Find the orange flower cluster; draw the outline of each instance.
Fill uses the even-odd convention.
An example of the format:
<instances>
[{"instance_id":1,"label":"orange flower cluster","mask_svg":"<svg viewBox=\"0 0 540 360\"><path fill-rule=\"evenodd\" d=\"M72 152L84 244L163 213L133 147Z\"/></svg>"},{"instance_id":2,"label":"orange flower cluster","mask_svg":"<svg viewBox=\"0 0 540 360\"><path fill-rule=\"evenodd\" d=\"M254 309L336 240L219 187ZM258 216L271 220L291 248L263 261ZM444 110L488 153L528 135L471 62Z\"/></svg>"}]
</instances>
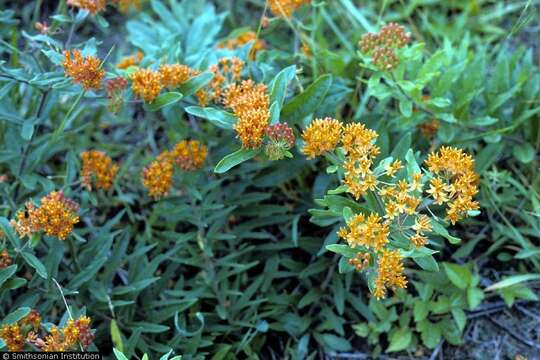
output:
<instances>
[{"instance_id":1,"label":"orange flower cluster","mask_svg":"<svg viewBox=\"0 0 540 360\"><path fill-rule=\"evenodd\" d=\"M381 213L356 214L347 220L346 226L338 231L338 236L346 241L349 246L374 255L379 259L379 276L374 296L381 297L385 295L387 287L398 288L406 285L402 272L403 267L399 261L400 254L390 248L390 233L397 232L409 240L411 249L423 247L429 242L426 233L432 231L431 218L424 214L420 214L420 206L424 200L424 183L428 177L419 170L412 174L409 167L407 174L401 171L403 167L401 160L386 159L378 166L374 167L374 161L381 151L375 144L379 134L359 123L354 123L344 126L335 119L315 120L302 134L306 144L303 151L310 158L335 149L340 143L345 159L340 163L344 176L343 180L344 190L352 195L356 200L370 192L377 200ZM447 218L453 223L467 215L467 211L478 209L478 203L472 200L477 191L478 177L474 171L474 159L459 149L443 147L439 152L431 154L426 161L426 166L433 175L430 181L430 188L426 191L434 200L436 204L448 204ZM365 262L357 260L353 265L358 269L362 269Z\"/></svg>"},{"instance_id":2,"label":"orange flower cluster","mask_svg":"<svg viewBox=\"0 0 540 360\"><path fill-rule=\"evenodd\" d=\"M312 0L269 0L269 5L272 12L275 16L291 17L294 12L300 7L305 4L310 4Z\"/></svg>"},{"instance_id":3,"label":"orange flower cluster","mask_svg":"<svg viewBox=\"0 0 540 360\"><path fill-rule=\"evenodd\" d=\"M373 63L381 70L389 70L393 69L399 65L399 59L395 52L395 48L401 48L407 45L411 39L411 35L405 31L404 27L395 23L389 23L381 28L380 33L365 33L359 43L359 46L362 52L367 54L371 54Z\"/></svg>"},{"instance_id":4,"label":"orange flower cluster","mask_svg":"<svg viewBox=\"0 0 540 360\"><path fill-rule=\"evenodd\" d=\"M115 5L117 6L121 13L127 13L132 6L135 10L140 10L141 8L141 0L112 0Z\"/></svg>"},{"instance_id":5,"label":"orange flower cluster","mask_svg":"<svg viewBox=\"0 0 540 360\"><path fill-rule=\"evenodd\" d=\"M20 210L16 215L16 220L11 220L11 224L20 236L30 236L35 233L42 231L49 236L56 237L63 241L72 231L74 226L79 222L79 216L77 215L79 208L75 202L65 197L61 191L59 192L52 192L41 199L41 205L37 208L33 203L29 202L25 205L26 210Z\"/></svg>"},{"instance_id":6,"label":"orange flower cluster","mask_svg":"<svg viewBox=\"0 0 540 360\"><path fill-rule=\"evenodd\" d=\"M378 214L370 214L367 218L362 214L357 214L347 221L347 225L348 229L342 228L338 231L338 235L342 238L346 240L349 246L354 248L360 246L377 251L381 250L388 244L389 240L388 236L390 231L389 224L382 219Z\"/></svg>"},{"instance_id":7,"label":"orange flower cluster","mask_svg":"<svg viewBox=\"0 0 540 360\"><path fill-rule=\"evenodd\" d=\"M6 325L0 328L0 337L5 343L9 352L21 352L28 341L29 344L35 336L35 332L38 331L41 325L41 317L36 310L32 310L27 316L15 323Z\"/></svg>"},{"instance_id":8,"label":"orange flower cluster","mask_svg":"<svg viewBox=\"0 0 540 360\"><path fill-rule=\"evenodd\" d=\"M151 197L158 198L166 195L169 191L172 185L172 182L174 170L172 162L170 160L170 156L169 151L161 154L152 162L148 166L144 168L141 175L143 184L148 190Z\"/></svg>"},{"instance_id":9,"label":"orange flower cluster","mask_svg":"<svg viewBox=\"0 0 540 360\"><path fill-rule=\"evenodd\" d=\"M142 171L142 182L149 192L150 196L157 198L166 195L169 191L172 185L175 164L184 171L193 171L201 168L205 162L208 152L207 146L201 144L196 140L183 140L174 146L172 150L163 152L149 165Z\"/></svg>"},{"instance_id":10,"label":"orange flower cluster","mask_svg":"<svg viewBox=\"0 0 540 360\"><path fill-rule=\"evenodd\" d=\"M85 316L81 316L76 320L71 319L67 321L66 325L60 329L55 326L51 327L49 335L46 336L44 341L40 339L32 341L45 352L63 352L76 349L78 345L82 346L83 350L87 349L93 341L94 337L90 327L91 319Z\"/></svg>"},{"instance_id":11,"label":"orange flower cluster","mask_svg":"<svg viewBox=\"0 0 540 360\"><path fill-rule=\"evenodd\" d=\"M133 93L137 96L142 99L146 102L151 103L158 96L161 91L163 87L162 81L162 77L160 73L156 71L148 69L139 69L131 74L132 86Z\"/></svg>"},{"instance_id":12,"label":"orange flower cluster","mask_svg":"<svg viewBox=\"0 0 540 360\"><path fill-rule=\"evenodd\" d=\"M177 64L169 64L165 65L161 65L158 71L147 69L138 69L131 75L132 85L132 89L135 95L142 99L146 102L151 103L159 94L164 87L175 88L189 80L193 76L197 75L198 71L192 69L185 65Z\"/></svg>"},{"instance_id":13,"label":"orange flower cluster","mask_svg":"<svg viewBox=\"0 0 540 360\"><path fill-rule=\"evenodd\" d=\"M80 9L89 11L92 15L96 15L97 13L102 11L105 10L106 4L106 0L67 0L67 5L70 6L80 8Z\"/></svg>"},{"instance_id":14,"label":"orange flower cluster","mask_svg":"<svg viewBox=\"0 0 540 360\"><path fill-rule=\"evenodd\" d=\"M131 66L137 66L143 60L144 56L145 55L141 52L139 51L134 55L127 56L122 58L116 66L119 69L126 69L130 67Z\"/></svg>"},{"instance_id":15,"label":"orange flower cluster","mask_svg":"<svg viewBox=\"0 0 540 360\"><path fill-rule=\"evenodd\" d=\"M474 169L474 160L471 155L465 153L460 149L449 147L442 147L438 152L430 154L425 163L429 170L434 175L430 182L429 188L426 192L431 195L437 205L447 204L446 218L453 224L459 220L466 217L468 211L479 209L479 204L472 199L478 192L478 185L479 178Z\"/></svg>"},{"instance_id":16,"label":"orange flower cluster","mask_svg":"<svg viewBox=\"0 0 540 360\"><path fill-rule=\"evenodd\" d=\"M341 122L335 119L328 117L324 119L315 119L310 124L302 133L302 138L305 144L302 150L305 155L310 159L335 149L340 140L342 132L342 126Z\"/></svg>"},{"instance_id":17,"label":"orange flower cluster","mask_svg":"<svg viewBox=\"0 0 540 360\"><path fill-rule=\"evenodd\" d=\"M244 67L244 62L235 56L234 58L223 58L219 59L218 63L211 66L209 69L214 75L208 89L203 89L197 92L197 95L200 106L206 106L212 101L217 103L221 103L224 90L234 83L240 81L242 71Z\"/></svg>"},{"instance_id":18,"label":"orange flower cluster","mask_svg":"<svg viewBox=\"0 0 540 360\"><path fill-rule=\"evenodd\" d=\"M208 150L206 146L201 144L196 140L184 140L175 145L175 147L169 152L173 162L183 170L186 171L193 171L199 169L203 166L207 156Z\"/></svg>"},{"instance_id":19,"label":"orange flower cluster","mask_svg":"<svg viewBox=\"0 0 540 360\"><path fill-rule=\"evenodd\" d=\"M370 253L358 252L355 257L348 260L348 263L356 268L356 270L360 271L365 269L368 268L370 263L371 257Z\"/></svg>"},{"instance_id":20,"label":"orange flower cluster","mask_svg":"<svg viewBox=\"0 0 540 360\"><path fill-rule=\"evenodd\" d=\"M226 40L217 46L221 48L234 49L239 48L249 43L249 42L253 42L249 53L250 59L254 60L258 52L264 49L266 45L264 41L258 38L256 32L252 31L247 31L240 34L233 38Z\"/></svg>"},{"instance_id":21,"label":"orange flower cluster","mask_svg":"<svg viewBox=\"0 0 540 360\"><path fill-rule=\"evenodd\" d=\"M159 71L161 75L162 81L163 86L168 88L173 89L186 82L192 77L198 74L199 72L194 70L189 67L185 65L179 64L169 64L165 65L160 65Z\"/></svg>"},{"instance_id":22,"label":"orange flower cluster","mask_svg":"<svg viewBox=\"0 0 540 360\"><path fill-rule=\"evenodd\" d=\"M82 85L85 90L93 89L97 90L101 87L101 83L105 73L101 68L101 61L97 58L93 56L89 56L83 57L79 50L71 51L64 51L64 60L63 65L66 76L72 77L74 83L78 83Z\"/></svg>"},{"instance_id":23,"label":"orange flower cluster","mask_svg":"<svg viewBox=\"0 0 540 360\"><path fill-rule=\"evenodd\" d=\"M6 268L7 267L11 265L13 261L8 252L5 249L0 252L0 269Z\"/></svg>"},{"instance_id":24,"label":"orange flower cluster","mask_svg":"<svg viewBox=\"0 0 540 360\"><path fill-rule=\"evenodd\" d=\"M398 250L383 249L379 256L378 263L378 272L377 277L375 280L375 285L374 296L378 299L384 298L387 292L387 288L395 289L400 288L406 288L407 284L406 277L403 275L404 267L401 261L401 256Z\"/></svg>"},{"instance_id":25,"label":"orange flower cluster","mask_svg":"<svg viewBox=\"0 0 540 360\"><path fill-rule=\"evenodd\" d=\"M100 189L109 190L118 171L119 167L112 160L112 159L103 152L95 150L81 152L82 163L83 162L81 174L82 176L82 183L88 190L92 190L92 180L94 180L96 189Z\"/></svg>"},{"instance_id":26,"label":"orange flower cluster","mask_svg":"<svg viewBox=\"0 0 540 360\"><path fill-rule=\"evenodd\" d=\"M259 148L262 144L270 116L269 105L269 98L266 85L262 84L256 84L251 80L245 80L240 84L231 84L225 92L223 101L224 105L230 108L238 119L234 127L242 143L242 147L246 149L254 149Z\"/></svg>"}]
</instances>

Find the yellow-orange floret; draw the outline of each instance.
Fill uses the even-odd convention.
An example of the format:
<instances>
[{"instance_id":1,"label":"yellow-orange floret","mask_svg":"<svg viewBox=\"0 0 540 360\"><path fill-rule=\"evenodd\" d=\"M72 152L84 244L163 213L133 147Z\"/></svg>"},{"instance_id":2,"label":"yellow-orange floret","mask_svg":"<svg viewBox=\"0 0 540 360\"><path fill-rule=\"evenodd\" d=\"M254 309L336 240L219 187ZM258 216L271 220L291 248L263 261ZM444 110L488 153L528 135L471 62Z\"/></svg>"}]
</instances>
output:
<instances>
[{"instance_id":1,"label":"yellow-orange floret","mask_svg":"<svg viewBox=\"0 0 540 360\"><path fill-rule=\"evenodd\" d=\"M394 290L398 288L406 288L407 284L406 277L403 275L404 267L401 261L401 256L398 250L383 249L379 255L378 266L378 272L375 284L374 296L378 299L384 298L387 293L387 289L389 288Z\"/></svg>"},{"instance_id":2,"label":"yellow-orange floret","mask_svg":"<svg viewBox=\"0 0 540 360\"><path fill-rule=\"evenodd\" d=\"M104 70L101 69L101 61L97 58L93 56L85 56L84 58L79 50L71 51L64 51L64 60L63 64L65 75L71 77L74 83L80 83L86 91L92 89L96 90L101 88L102 80L105 74Z\"/></svg>"},{"instance_id":3,"label":"yellow-orange floret","mask_svg":"<svg viewBox=\"0 0 540 360\"><path fill-rule=\"evenodd\" d=\"M324 119L315 119L310 124L302 133L302 138L304 142L303 153L307 155L308 159L310 159L335 149L340 140L342 132L342 123L335 119L328 117Z\"/></svg>"},{"instance_id":4,"label":"yellow-orange floret","mask_svg":"<svg viewBox=\"0 0 540 360\"><path fill-rule=\"evenodd\" d=\"M96 189L100 189L109 190L118 171L119 167L112 160L112 159L103 152L95 150L91 150L80 153L83 162L81 174L82 176L82 182L90 191L92 188L92 180L94 180Z\"/></svg>"},{"instance_id":5,"label":"yellow-orange floret","mask_svg":"<svg viewBox=\"0 0 540 360\"><path fill-rule=\"evenodd\" d=\"M149 192L149 195L155 198L161 197L167 194L171 188L173 176L173 165L170 159L170 153L166 152L159 156L156 160L149 164L142 172L142 182Z\"/></svg>"},{"instance_id":6,"label":"yellow-orange floret","mask_svg":"<svg viewBox=\"0 0 540 360\"><path fill-rule=\"evenodd\" d=\"M246 80L239 84L233 84L229 86L225 92L223 101L224 105L232 109L238 119L234 127L241 142L244 149L254 149L259 148L262 144L269 119L270 114L269 109L269 98L266 85L262 84L256 84L251 80Z\"/></svg>"},{"instance_id":7,"label":"yellow-orange floret","mask_svg":"<svg viewBox=\"0 0 540 360\"><path fill-rule=\"evenodd\" d=\"M196 140L184 140L175 145L175 147L171 150L170 154L175 164L185 171L193 171L199 169L203 166L207 156L208 150L206 146L201 144Z\"/></svg>"},{"instance_id":8,"label":"yellow-orange floret","mask_svg":"<svg viewBox=\"0 0 540 360\"><path fill-rule=\"evenodd\" d=\"M159 72L148 69L139 69L131 75L132 85L132 89L134 94L148 103L153 102L160 92L163 86L162 83L162 78Z\"/></svg>"}]
</instances>

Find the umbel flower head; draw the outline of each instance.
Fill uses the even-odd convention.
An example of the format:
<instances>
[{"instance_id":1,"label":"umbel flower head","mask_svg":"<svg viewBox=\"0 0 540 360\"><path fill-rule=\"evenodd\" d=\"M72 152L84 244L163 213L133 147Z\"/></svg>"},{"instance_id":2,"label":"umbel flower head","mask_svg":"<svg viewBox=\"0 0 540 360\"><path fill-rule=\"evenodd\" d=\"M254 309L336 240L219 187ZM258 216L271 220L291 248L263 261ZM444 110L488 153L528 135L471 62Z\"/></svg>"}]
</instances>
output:
<instances>
[{"instance_id":1,"label":"umbel flower head","mask_svg":"<svg viewBox=\"0 0 540 360\"><path fill-rule=\"evenodd\" d=\"M242 47L250 42L254 42L253 43L250 50L249 56L251 60L255 59L258 52L264 49L266 45L264 41L258 38L256 32L252 31L245 31L233 38L227 40L218 45L219 48L226 48L231 50Z\"/></svg>"},{"instance_id":2,"label":"umbel flower head","mask_svg":"<svg viewBox=\"0 0 540 360\"><path fill-rule=\"evenodd\" d=\"M108 109L114 113L118 112L121 108L124 102L124 91L128 84L127 80L122 77L115 77L117 78L110 79L106 81L106 89L108 100Z\"/></svg>"},{"instance_id":3,"label":"umbel flower head","mask_svg":"<svg viewBox=\"0 0 540 360\"><path fill-rule=\"evenodd\" d=\"M234 126L243 148L248 149L254 149L259 148L262 144L270 116L269 107L269 98L266 85L262 84L256 84L251 80L244 80L240 85L234 84L230 85L225 92L223 101L224 105L232 109L238 120Z\"/></svg>"},{"instance_id":4,"label":"umbel flower head","mask_svg":"<svg viewBox=\"0 0 540 360\"><path fill-rule=\"evenodd\" d=\"M207 156L208 150L206 146L201 144L196 140L184 140L175 145L175 146L169 153L173 162L183 170L186 171L193 171L199 169L203 166Z\"/></svg>"},{"instance_id":5,"label":"umbel flower head","mask_svg":"<svg viewBox=\"0 0 540 360\"><path fill-rule=\"evenodd\" d=\"M269 140L269 141L265 146L265 152L270 160L279 160L287 156L293 156L287 151L293 147L295 140L295 136L292 130L287 123L278 123L277 124L269 125L266 130L266 134Z\"/></svg>"},{"instance_id":6,"label":"umbel flower head","mask_svg":"<svg viewBox=\"0 0 540 360\"><path fill-rule=\"evenodd\" d=\"M74 83L80 83L86 91L92 89L96 90L101 88L101 83L105 73L101 68L101 61L97 58L93 56L89 56L83 57L79 50L71 51L64 51L64 60L63 64L65 75L71 77Z\"/></svg>"},{"instance_id":7,"label":"umbel flower head","mask_svg":"<svg viewBox=\"0 0 540 360\"><path fill-rule=\"evenodd\" d=\"M171 154L167 151L158 156L154 161L144 168L141 175L143 184L149 192L149 195L155 198L159 198L167 194L171 188L174 170L171 158Z\"/></svg>"},{"instance_id":8,"label":"umbel flower head","mask_svg":"<svg viewBox=\"0 0 540 360\"><path fill-rule=\"evenodd\" d=\"M310 124L302 133L302 137L304 144L302 151L310 159L335 149L341 139L342 129L342 123L335 119L328 117L324 119L315 119Z\"/></svg>"},{"instance_id":9,"label":"umbel flower head","mask_svg":"<svg viewBox=\"0 0 540 360\"><path fill-rule=\"evenodd\" d=\"M134 94L145 101L145 102L150 103L158 96L163 86L161 73L148 69L138 69L131 75L132 85L132 89Z\"/></svg>"},{"instance_id":10,"label":"umbel flower head","mask_svg":"<svg viewBox=\"0 0 540 360\"><path fill-rule=\"evenodd\" d=\"M406 277L403 275L404 267L401 260L401 256L398 250L385 249L379 254L378 267L378 272L375 284L374 296L378 299L384 298L387 292L387 288L395 289L400 288L406 288L407 284Z\"/></svg>"},{"instance_id":11,"label":"umbel flower head","mask_svg":"<svg viewBox=\"0 0 540 360\"><path fill-rule=\"evenodd\" d=\"M168 88L173 89L186 82L193 76L197 73L189 67L185 65L181 64L166 64L160 66L159 71L161 75L161 79L163 86Z\"/></svg>"},{"instance_id":12,"label":"umbel flower head","mask_svg":"<svg viewBox=\"0 0 540 360\"><path fill-rule=\"evenodd\" d=\"M11 265L13 261L8 252L5 248L4 250L0 251L0 270L7 267Z\"/></svg>"},{"instance_id":13,"label":"umbel flower head","mask_svg":"<svg viewBox=\"0 0 540 360\"><path fill-rule=\"evenodd\" d=\"M27 210L20 210L16 215L16 220L11 221L12 225L21 237L28 236L41 231L50 236L63 240L72 232L74 225L79 222L79 217L77 214L79 210L78 204L64 196L63 192L52 192L41 199L39 208L29 201L25 206Z\"/></svg>"},{"instance_id":14,"label":"umbel flower head","mask_svg":"<svg viewBox=\"0 0 540 360\"><path fill-rule=\"evenodd\" d=\"M85 10L89 11L92 15L96 15L97 13L102 11L105 10L106 4L106 0L67 0L67 5L79 8L83 10Z\"/></svg>"},{"instance_id":15,"label":"umbel flower head","mask_svg":"<svg viewBox=\"0 0 540 360\"><path fill-rule=\"evenodd\" d=\"M209 70L214 74L213 78L207 88L199 90L196 95L200 106L205 106L211 102L220 103L224 100L222 99L224 90L228 88L230 85L240 81L242 71L244 67L244 63L240 58L234 57L232 58L223 58L219 59L218 63L210 66Z\"/></svg>"},{"instance_id":16,"label":"umbel flower head","mask_svg":"<svg viewBox=\"0 0 540 360\"><path fill-rule=\"evenodd\" d=\"M410 42L411 38L410 33L406 32L404 27L396 23L389 23L381 28L380 33L367 33L363 35L358 45L361 51L366 54L371 54L373 64L381 70L389 70L393 69L399 65L399 59L394 49L405 47Z\"/></svg>"},{"instance_id":17,"label":"umbel flower head","mask_svg":"<svg viewBox=\"0 0 540 360\"><path fill-rule=\"evenodd\" d=\"M81 157L83 162L81 174L82 176L82 183L88 190L92 190L92 184L94 181L96 189L100 189L109 190L118 171L118 166L113 162L111 158L101 151L93 150L81 152Z\"/></svg>"},{"instance_id":18,"label":"umbel flower head","mask_svg":"<svg viewBox=\"0 0 540 360\"><path fill-rule=\"evenodd\" d=\"M135 66L139 64L143 60L144 56L145 55L141 52L139 50L136 54L124 57L120 60L116 66L119 69L126 69L130 67L131 66Z\"/></svg>"},{"instance_id":19,"label":"umbel flower head","mask_svg":"<svg viewBox=\"0 0 540 360\"><path fill-rule=\"evenodd\" d=\"M311 3L311 0L269 0L269 5L271 10L274 15L284 17L291 17L294 12L300 7L305 4Z\"/></svg>"},{"instance_id":20,"label":"umbel flower head","mask_svg":"<svg viewBox=\"0 0 540 360\"><path fill-rule=\"evenodd\" d=\"M40 339L42 341L35 341L40 348L45 352L63 352L76 349L75 348L80 344L84 350L88 349L94 338L94 336L90 328L91 319L85 316L81 316L76 320L71 319L67 321L66 325L60 329L55 326L51 326L50 334L46 336L44 341Z\"/></svg>"},{"instance_id":21,"label":"umbel flower head","mask_svg":"<svg viewBox=\"0 0 540 360\"><path fill-rule=\"evenodd\" d=\"M479 206L478 202L473 201L473 197L478 193L478 182L479 178L474 169L474 160L471 155L465 153L460 149L449 147L443 147L437 152L431 153L425 162L428 169L432 172L433 176L430 182L429 188L426 192L431 195L437 205L447 204L447 209L446 218L453 224L459 220L467 216L468 211L474 210L478 210Z\"/></svg>"}]
</instances>

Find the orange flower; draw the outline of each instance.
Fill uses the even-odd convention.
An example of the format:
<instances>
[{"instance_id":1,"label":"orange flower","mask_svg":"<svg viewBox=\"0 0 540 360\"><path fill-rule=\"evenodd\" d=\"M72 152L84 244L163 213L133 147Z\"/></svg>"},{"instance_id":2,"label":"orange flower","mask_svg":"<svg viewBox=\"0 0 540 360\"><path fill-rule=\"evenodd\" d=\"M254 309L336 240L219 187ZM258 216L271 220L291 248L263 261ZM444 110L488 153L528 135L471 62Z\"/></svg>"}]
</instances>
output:
<instances>
[{"instance_id":1,"label":"orange flower","mask_svg":"<svg viewBox=\"0 0 540 360\"><path fill-rule=\"evenodd\" d=\"M218 45L219 48L235 49L243 46L250 42L254 41L249 52L250 59L254 60L258 52L266 47L265 42L257 37L257 34L253 31L247 31L240 34L233 38L227 40Z\"/></svg>"},{"instance_id":2,"label":"orange flower","mask_svg":"<svg viewBox=\"0 0 540 360\"><path fill-rule=\"evenodd\" d=\"M10 325L6 325L0 328L0 337L5 343L7 347L9 352L19 352L23 350L25 342L25 338L22 333L20 326L17 324Z\"/></svg>"},{"instance_id":3,"label":"orange flower","mask_svg":"<svg viewBox=\"0 0 540 360\"><path fill-rule=\"evenodd\" d=\"M6 268L12 264L12 259L7 251L5 249L0 252L0 269Z\"/></svg>"},{"instance_id":4,"label":"orange flower","mask_svg":"<svg viewBox=\"0 0 540 360\"><path fill-rule=\"evenodd\" d=\"M378 136L377 132L371 129L366 128L364 124L360 123L352 123L346 125L343 130L343 134L342 139L343 147L346 153L355 158L372 155L373 150L375 147L378 153L378 148L374 144L374 142Z\"/></svg>"},{"instance_id":5,"label":"orange flower","mask_svg":"<svg viewBox=\"0 0 540 360\"><path fill-rule=\"evenodd\" d=\"M300 7L305 4L309 4L312 0L269 0L269 5L272 12L275 16L291 17L294 12Z\"/></svg>"},{"instance_id":6,"label":"orange flower","mask_svg":"<svg viewBox=\"0 0 540 360\"><path fill-rule=\"evenodd\" d=\"M310 124L302 133L302 138L305 144L302 150L308 157L310 159L323 154L326 152L334 150L340 140L342 132L342 123L335 119L328 117L324 119L315 119Z\"/></svg>"},{"instance_id":7,"label":"orange flower","mask_svg":"<svg viewBox=\"0 0 540 360\"><path fill-rule=\"evenodd\" d=\"M146 69L139 69L131 75L133 93L146 102L151 103L159 94L163 86L162 83L162 77L160 73L152 70Z\"/></svg>"},{"instance_id":8,"label":"orange flower","mask_svg":"<svg viewBox=\"0 0 540 360\"><path fill-rule=\"evenodd\" d=\"M228 87L225 93L223 102L225 106L231 108L238 119L234 127L242 143L242 147L246 149L252 149L259 148L262 144L269 119L270 114L269 109L269 98L266 85L262 84L256 84L251 80L246 80L239 85L233 84Z\"/></svg>"},{"instance_id":9,"label":"orange flower","mask_svg":"<svg viewBox=\"0 0 540 360\"><path fill-rule=\"evenodd\" d=\"M196 140L184 140L175 145L175 146L170 153L173 160L182 170L187 171L191 171L195 170L200 169L203 165L208 153L207 147L201 144Z\"/></svg>"},{"instance_id":10,"label":"orange flower","mask_svg":"<svg viewBox=\"0 0 540 360\"><path fill-rule=\"evenodd\" d=\"M94 179L96 188L99 189L109 190L118 171L118 165L114 164L111 158L103 152L95 150L91 150L80 153L83 162L82 171L82 178L83 185L87 187L88 191L92 189L92 179Z\"/></svg>"},{"instance_id":11,"label":"orange flower","mask_svg":"<svg viewBox=\"0 0 540 360\"><path fill-rule=\"evenodd\" d=\"M163 86L171 89L175 88L184 83L188 81L195 72L186 65L176 64L172 64L170 65L161 65L159 69L162 78L162 82Z\"/></svg>"},{"instance_id":12,"label":"orange flower","mask_svg":"<svg viewBox=\"0 0 540 360\"><path fill-rule=\"evenodd\" d=\"M49 236L56 237L63 241L72 231L74 226L79 222L78 209L78 204L64 196L65 195L61 192L52 192L41 199L41 203L38 208L30 202L26 204L26 211L20 210L16 216L16 220L12 220L11 223L20 236L28 236L41 231L45 232Z\"/></svg>"},{"instance_id":13,"label":"orange flower","mask_svg":"<svg viewBox=\"0 0 540 360\"><path fill-rule=\"evenodd\" d=\"M367 217L367 220L363 214L359 214L352 217L347 223L348 230L343 228L337 233L341 238L345 239L350 247L365 246L363 247L371 248L377 251L381 250L389 241L389 228L388 224L384 223L382 218L376 214L372 214Z\"/></svg>"},{"instance_id":14,"label":"orange flower","mask_svg":"<svg viewBox=\"0 0 540 360\"><path fill-rule=\"evenodd\" d=\"M396 250L383 249L379 255L378 266L378 275L375 281L375 287L374 296L378 299L384 298L387 292L387 288L391 288L395 290L397 288L406 288L407 281L404 275L403 276L404 267L401 261L401 254Z\"/></svg>"},{"instance_id":15,"label":"orange flower","mask_svg":"<svg viewBox=\"0 0 540 360\"><path fill-rule=\"evenodd\" d=\"M130 67L131 66L135 66L139 64L143 60L144 54L139 51L134 55L127 56L122 58L116 66L119 69L126 69Z\"/></svg>"},{"instance_id":16,"label":"orange flower","mask_svg":"<svg viewBox=\"0 0 540 360\"><path fill-rule=\"evenodd\" d=\"M106 4L106 0L68 0L67 5L79 8L83 10L85 10L89 11L92 15L96 15L97 13L102 11L105 10Z\"/></svg>"},{"instance_id":17,"label":"orange flower","mask_svg":"<svg viewBox=\"0 0 540 360\"><path fill-rule=\"evenodd\" d=\"M173 165L169 158L171 158L170 153L166 152L161 154L158 158L147 166L142 173L142 179L143 185L149 190L149 195L155 198L158 198L167 194L171 187L173 176Z\"/></svg>"},{"instance_id":18,"label":"orange flower","mask_svg":"<svg viewBox=\"0 0 540 360\"><path fill-rule=\"evenodd\" d=\"M86 91L92 89L96 90L100 89L102 80L105 74L105 73L101 68L101 61L97 58L93 56L89 56L83 57L78 49L73 51L74 52L64 51L64 61L63 63L65 74L73 79L73 83L80 83Z\"/></svg>"}]
</instances>

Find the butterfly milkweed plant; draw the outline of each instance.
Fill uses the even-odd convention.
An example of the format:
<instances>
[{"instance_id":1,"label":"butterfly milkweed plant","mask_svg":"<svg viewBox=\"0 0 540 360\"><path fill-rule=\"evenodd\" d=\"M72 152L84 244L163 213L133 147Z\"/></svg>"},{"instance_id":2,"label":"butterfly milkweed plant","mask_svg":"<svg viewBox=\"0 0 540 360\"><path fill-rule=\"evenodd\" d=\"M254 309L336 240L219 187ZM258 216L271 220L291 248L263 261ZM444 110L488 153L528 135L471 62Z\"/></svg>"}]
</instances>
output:
<instances>
[{"instance_id":1,"label":"butterfly milkweed plant","mask_svg":"<svg viewBox=\"0 0 540 360\"><path fill-rule=\"evenodd\" d=\"M538 327L540 280L540 50L537 39L540 12L537 1L459 1L262 0L230 1L200 0L0 0L0 352L99 352L105 359L366 359L371 358L536 359L540 350Z\"/></svg>"}]
</instances>

